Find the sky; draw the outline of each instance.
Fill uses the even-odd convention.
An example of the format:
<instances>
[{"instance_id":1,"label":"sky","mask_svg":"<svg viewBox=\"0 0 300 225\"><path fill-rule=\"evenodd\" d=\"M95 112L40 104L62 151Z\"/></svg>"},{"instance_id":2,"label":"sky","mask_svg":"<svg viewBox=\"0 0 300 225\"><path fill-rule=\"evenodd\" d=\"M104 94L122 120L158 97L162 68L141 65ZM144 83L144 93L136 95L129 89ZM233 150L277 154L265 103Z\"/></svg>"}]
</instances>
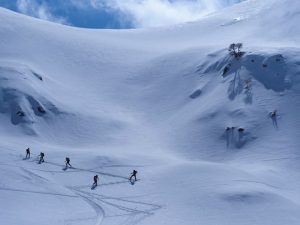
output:
<instances>
[{"instance_id":1,"label":"sky","mask_svg":"<svg viewBox=\"0 0 300 225\"><path fill-rule=\"evenodd\" d=\"M72 26L88 28L106 28L115 29L138 28L165 26L198 20L205 15L236 3L243 0L0 0L0 6L31 16L38 18Z\"/></svg>"}]
</instances>

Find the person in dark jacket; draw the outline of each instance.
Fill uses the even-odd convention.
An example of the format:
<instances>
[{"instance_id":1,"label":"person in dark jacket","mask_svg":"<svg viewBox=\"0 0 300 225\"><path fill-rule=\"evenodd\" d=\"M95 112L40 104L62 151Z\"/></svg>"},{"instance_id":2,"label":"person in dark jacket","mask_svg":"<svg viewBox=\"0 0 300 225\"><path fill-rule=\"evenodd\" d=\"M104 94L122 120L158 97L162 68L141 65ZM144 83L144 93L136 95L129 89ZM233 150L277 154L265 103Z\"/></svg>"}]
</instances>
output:
<instances>
[{"instance_id":1,"label":"person in dark jacket","mask_svg":"<svg viewBox=\"0 0 300 225\"><path fill-rule=\"evenodd\" d=\"M26 155L25 159L29 159L30 157L30 148L27 148L26 151Z\"/></svg>"},{"instance_id":2,"label":"person in dark jacket","mask_svg":"<svg viewBox=\"0 0 300 225\"><path fill-rule=\"evenodd\" d=\"M42 151L39 156L40 158L39 163L40 165L43 161L44 163L44 157L45 155Z\"/></svg>"},{"instance_id":3,"label":"person in dark jacket","mask_svg":"<svg viewBox=\"0 0 300 225\"><path fill-rule=\"evenodd\" d=\"M69 167L72 167L70 163L70 158L68 157L67 156L65 161L66 165L66 169L69 165Z\"/></svg>"},{"instance_id":4,"label":"person in dark jacket","mask_svg":"<svg viewBox=\"0 0 300 225\"><path fill-rule=\"evenodd\" d=\"M277 116L277 111L276 110L270 113L271 117L272 118L276 118Z\"/></svg>"},{"instance_id":5,"label":"person in dark jacket","mask_svg":"<svg viewBox=\"0 0 300 225\"><path fill-rule=\"evenodd\" d=\"M93 179L94 179L93 187L94 186L95 188L98 184L98 182L99 178L98 175L95 175Z\"/></svg>"},{"instance_id":6,"label":"person in dark jacket","mask_svg":"<svg viewBox=\"0 0 300 225\"><path fill-rule=\"evenodd\" d=\"M137 177L136 176L138 172L135 170L134 169L129 179L131 181L134 176L135 180L136 181L137 181Z\"/></svg>"}]
</instances>

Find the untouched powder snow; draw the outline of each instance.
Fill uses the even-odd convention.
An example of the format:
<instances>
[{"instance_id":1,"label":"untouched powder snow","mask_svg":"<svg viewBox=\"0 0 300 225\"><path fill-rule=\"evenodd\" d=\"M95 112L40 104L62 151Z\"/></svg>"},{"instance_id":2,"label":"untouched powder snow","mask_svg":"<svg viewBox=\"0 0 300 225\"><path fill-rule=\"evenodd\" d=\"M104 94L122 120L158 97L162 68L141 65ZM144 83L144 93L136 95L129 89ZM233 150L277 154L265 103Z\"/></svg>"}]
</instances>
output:
<instances>
[{"instance_id":1,"label":"untouched powder snow","mask_svg":"<svg viewBox=\"0 0 300 225\"><path fill-rule=\"evenodd\" d=\"M155 224L172 225L254 225L300 225L300 177L299 173L300 119L299 115L300 107L300 2L296 0L249 0L208 16L196 22L161 28L130 30L94 30L73 28L35 19L0 8L0 126L0 224L15 225L151 225ZM228 45L236 41L244 44L242 57L236 58L228 53ZM133 169L138 170L138 182L130 183L128 179ZM97 173L100 179L98 188L91 190L93 177ZM73 168L64 169L64 157L70 157ZM45 163L37 164L39 152L45 152ZM30 159L24 159L26 147L31 147L32 155ZM270 115L277 109L276 118Z\"/></svg>"}]
</instances>

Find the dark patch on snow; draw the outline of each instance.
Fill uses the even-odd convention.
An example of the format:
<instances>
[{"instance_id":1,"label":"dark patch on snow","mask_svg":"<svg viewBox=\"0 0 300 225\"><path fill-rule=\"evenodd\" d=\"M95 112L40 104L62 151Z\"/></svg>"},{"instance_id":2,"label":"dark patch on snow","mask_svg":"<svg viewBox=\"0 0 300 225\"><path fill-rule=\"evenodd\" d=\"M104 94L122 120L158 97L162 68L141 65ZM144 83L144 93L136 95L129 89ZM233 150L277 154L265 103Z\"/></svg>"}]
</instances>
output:
<instances>
[{"instance_id":1,"label":"dark patch on snow","mask_svg":"<svg viewBox=\"0 0 300 225\"><path fill-rule=\"evenodd\" d=\"M230 100L234 100L236 96L238 96L241 92L242 94L243 88L243 80L242 80L240 75L240 71L236 71L234 75L232 80L230 81L229 86L227 92L228 92L228 96Z\"/></svg>"},{"instance_id":2,"label":"dark patch on snow","mask_svg":"<svg viewBox=\"0 0 300 225\"><path fill-rule=\"evenodd\" d=\"M253 54L246 55L240 60L228 60L226 65L231 64L230 72L226 71L226 78L234 74L233 79L229 82L228 95L232 101L238 94L240 94L243 88L242 85L242 79L248 79L249 75L264 85L266 89L270 89L276 92L281 92L291 87L291 83L286 80L288 66L284 58L281 54L269 55L263 55L257 54L251 53ZM251 95L246 98L247 103L252 102ZM229 59L225 57L224 59ZM224 73L224 71L221 72Z\"/></svg>"},{"instance_id":3,"label":"dark patch on snow","mask_svg":"<svg viewBox=\"0 0 300 225\"><path fill-rule=\"evenodd\" d=\"M265 200L265 196L263 192L252 192L254 193L248 192L250 193L244 192L246 193L238 193L226 194L222 196L222 199L230 203L234 203L249 204L258 204Z\"/></svg>"},{"instance_id":4,"label":"dark patch on snow","mask_svg":"<svg viewBox=\"0 0 300 225\"><path fill-rule=\"evenodd\" d=\"M195 99L199 97L202 93L203 92L199 89L198 89L192 93L189 97L192 99Z\"/></svg>"},{"instance_id":5,"label":"dark patch on snow","mask_svg":"<svg viewBox=\"0 0 300 225\"><path fill-rule=\"evenodd\" d=\"M41 106L41 103L31 96L27 96L27 98L31 106L33 111L34 111L35 115L40 116L44 116L42 115L46 113L45 109Z\"/></svg>"},{"instance_id":6,"label":"dark patch on snow","mask_svg":"<svg viewBox=\"0 0 300 225\"><path fill-rule=\"evenodd\" d=\"M43 79L41 75L33 71L31 71L34 76L40 80L43 81Z\"/></svg>"}]
</instances>

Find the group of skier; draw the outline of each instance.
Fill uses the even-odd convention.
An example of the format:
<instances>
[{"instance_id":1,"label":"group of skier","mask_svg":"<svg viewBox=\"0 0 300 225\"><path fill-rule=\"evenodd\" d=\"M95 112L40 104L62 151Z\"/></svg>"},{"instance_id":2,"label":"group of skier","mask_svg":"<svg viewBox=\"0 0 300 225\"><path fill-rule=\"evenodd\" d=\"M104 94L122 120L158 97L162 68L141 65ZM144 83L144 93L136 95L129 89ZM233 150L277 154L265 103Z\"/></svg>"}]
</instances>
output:
<instances>
[{"instance_id":1,"label":"group of skier","mask_svg":"<svg viewBox=\"0 0 300 225\"><path fill-rule=\"evenodd\" d=\"M132 182L133 177L135 182L136 180L137 182L137 173L139 173L135 170L132 171L134 172L132 172L130 178L129 176L129 180ZM68 167L72 168L72 165L70 163L70 158L68 157L66 157L65 162L65 169L69 168ZM95 188L97 185L98 187L98 182L99 178L98 175L95 175L93 178L93 180L94 182L92 187ZM39 156L38 154L39 160L38 164L39 163L40 164L44 162L44 158L45 154L42 152L40 152ZM31 153L30 148L27 148L26 150L26 154L25 159L30 159Z\"/></svg>"},{"instance_id":2,"label":"group of skier","mask_svg":"<svg viewBox=\"0 0 300 225\"><path fill-rule=\"evenodd\" d=\"M44 163L44 157L45 155L42 151L38 157L39 157L39 163L40 165L43 161ZM30 159L31 153L30 148L27 148L26 150L26 154L25 159Z\"/></svg>"}]
</instances>

